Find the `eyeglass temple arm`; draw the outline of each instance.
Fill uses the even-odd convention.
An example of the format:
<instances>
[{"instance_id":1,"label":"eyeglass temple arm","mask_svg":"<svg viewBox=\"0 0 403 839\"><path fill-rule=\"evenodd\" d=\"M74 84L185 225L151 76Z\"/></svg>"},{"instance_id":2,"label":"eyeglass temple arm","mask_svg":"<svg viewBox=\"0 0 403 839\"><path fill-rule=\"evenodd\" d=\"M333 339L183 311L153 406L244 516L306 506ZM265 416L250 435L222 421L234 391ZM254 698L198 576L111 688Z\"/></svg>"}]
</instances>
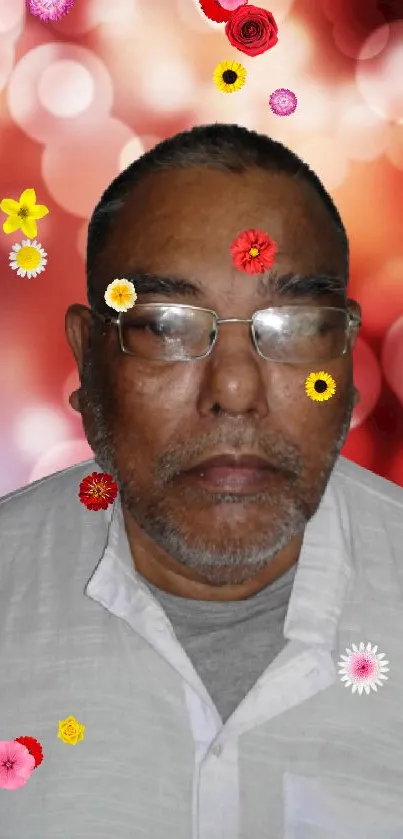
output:
<instances>
[{"instance_id":1,"label":"eyeglass temple arm","mask_svg":"<svg viewBox=\"0 0 403 839\"><path fill-rule=\"evenodd\" d=\"M116 318L109 316L104 315L100 313L94 309L90 309L91 314L93 315L102 321L102 322L107 323L118 324L119 322L119 318Z\"/></svg>"}]
</instances>

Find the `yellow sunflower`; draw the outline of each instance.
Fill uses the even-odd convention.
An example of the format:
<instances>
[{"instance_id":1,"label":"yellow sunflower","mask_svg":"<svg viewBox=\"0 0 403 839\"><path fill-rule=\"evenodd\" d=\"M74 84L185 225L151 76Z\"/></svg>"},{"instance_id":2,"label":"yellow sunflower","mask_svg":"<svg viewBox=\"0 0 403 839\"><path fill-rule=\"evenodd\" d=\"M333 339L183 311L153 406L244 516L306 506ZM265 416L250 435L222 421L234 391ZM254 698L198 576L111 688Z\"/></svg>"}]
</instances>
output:
<instances>
[{"instance_id":1,"label":"yellow sunflower","mask_svg":"<svg viewBox=\"0 0 403 839\"><path fill-rule=\"evenodd\" d=\"M226 93L231 93L237 91L245 84L247 72L245 68L239 63L235 61L223 61L216 66L213 75L213 79L218 89Z\"/></svg>"},{"instance_id":2,"label":"yellow sunflower","mask_svg":"<svg viewBox=\"0 0 403 839\"><path fill-rule=\"evenodd\" d=\"M314 401L325 401L331 398L336 391L336 384L332 376L323 371L316 373L310 373L305 382L305 389L308 396Z\"/></svg>"}]
</instances>

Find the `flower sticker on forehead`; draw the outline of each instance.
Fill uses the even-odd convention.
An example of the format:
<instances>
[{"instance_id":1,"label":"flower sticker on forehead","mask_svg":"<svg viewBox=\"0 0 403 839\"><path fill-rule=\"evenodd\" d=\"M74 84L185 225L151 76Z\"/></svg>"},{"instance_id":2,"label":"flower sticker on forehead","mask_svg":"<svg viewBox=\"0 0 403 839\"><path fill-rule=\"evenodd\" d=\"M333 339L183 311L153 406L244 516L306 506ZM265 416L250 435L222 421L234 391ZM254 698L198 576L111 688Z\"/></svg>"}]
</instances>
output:
<instances>
[{"instance_id":1,"label":"flower sticker on forehead","mask_svg":"<svg viewBox=\"0 0 403 839\"><path fill-rule=\"evenodd\" d=\"M240 233L231 245L231 253L234 267L239 271L243 271L250 275L264 272L271 268L274 263L278 248L277 244L266 232L254 229L250 229Z\"/></svg>"},{"instance_id":2,"label":"flower sticker on forehead","mask_svg":"<svg viewBox=\"0 0 403 839\"><path fill-rule=\"evenodd\" d=\"M115 279L107 287L104 297L106 304L118 312L125 312L132 308L135 303L137 296L133 283L125 279Z\"/></svg>"}]
</instances>

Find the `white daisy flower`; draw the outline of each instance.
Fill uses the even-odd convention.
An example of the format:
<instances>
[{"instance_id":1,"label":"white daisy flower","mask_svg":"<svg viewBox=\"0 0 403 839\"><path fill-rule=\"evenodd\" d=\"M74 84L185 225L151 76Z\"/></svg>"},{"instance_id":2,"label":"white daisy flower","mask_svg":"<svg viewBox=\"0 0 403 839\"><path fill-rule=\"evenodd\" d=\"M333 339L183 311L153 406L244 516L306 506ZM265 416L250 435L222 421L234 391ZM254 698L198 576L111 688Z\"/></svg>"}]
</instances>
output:
<instances>
[{"instance_id":1,"label":"white daisy flower","mask_svg":"<svg viewBox=\"0 0 403 839\"><path fill-rule=\"evenodd\" d=\"M27 239L20 244L16 244L12 246L12 250L9 256L10 266L12 270L16 270L18 275L22 277L27 276L29 280L44 271L47 263L46 252L36 240L32 241Z\"/></svg>"},{"instance_id":2,"label":"white daisy flower","mask_svg":"<svg viewBox=\"0 0 403 839\"><path fill-rule=\"evenodd\" d=\"M115 279L107 287L104 297L106 304L118 312L125 312L132 308L135 303L137 296L133 283L125 279Z\"/></svg>"},{"instance_id":3,"label":"white daisy flower","mask_svg":"<svg viewBox=\"0 0 403 839\"><path fill-rule=\"evenodd\" d=\"M339 668L339 674L346 687L352 686L352 693L358 692L361 696L363 690L369 695L371 687L377 693L377 686L383 686L383 680L390 678L384 674L390 670L387 666L388 661L382 661L385 654L377 654L377 646L371 647L371 643L367 644L366 649L362 641L358 647L352 643L352 649L346 648L347 655L341 655L342 661L338 662Z\"/></svg>"}]
</instances>

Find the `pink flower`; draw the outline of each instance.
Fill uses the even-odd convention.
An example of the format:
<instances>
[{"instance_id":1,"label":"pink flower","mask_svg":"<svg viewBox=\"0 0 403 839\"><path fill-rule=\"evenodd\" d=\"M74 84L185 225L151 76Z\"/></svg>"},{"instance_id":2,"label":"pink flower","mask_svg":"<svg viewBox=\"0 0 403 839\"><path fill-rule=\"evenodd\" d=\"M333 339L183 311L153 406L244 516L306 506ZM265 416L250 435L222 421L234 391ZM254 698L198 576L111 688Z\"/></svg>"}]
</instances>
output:
<instances>
[{"instance_id":1,"label":"pink flower","mask_svg":"<svg viewBox=\"0 0 403 839\"><path fill-rule=\"evenodd\" d=\"M28 7L31 14L38 17L45 22L53 22L59 20L71 11L75 0L28 0Z\"/></svg>"},{"instance_id":2,"label":"pink flower","mask_svg":"<svg viewBox=\"0 0 403 839\"><path fill-rule=\"evenodd\" d=\"M35 767L35 759L24 745L12 740L13 741L0 741L0 788L11 790L17 789L25 785L32 773Z\"/></svg>"},{"instance_id":3,"label":"pink flower","mask_svg":"<svg viewBox=\"0 0 403 839\"><path fill-rule=\"evenodd\" d=\"M338 662L339 666L339 674L346 687L352 686L352 693L358 692L361 695L364 690L366 694L369 694L371 689L377 692L377 686L383 686L383 681L388 679L386 673L390 669L387 667L388 661L383 661L385 654L377 654L378 646L373 647L369 641L365 647L364 642L360 642L359 647L352 643L352 649L346 648L347 655L341 655L341 660Z\"/></svg>"},{"instance_id":4,"label":"pink flower","mask_svg":"<svg viewBox=\"0 0 403 839\"><path fill-rule=\"evenodd\" d=\"M248 0L218 0L219 4L225 9L231 11L231 12L238 8L239 6L247 4Z\"/></svg>"}]
</instances>

